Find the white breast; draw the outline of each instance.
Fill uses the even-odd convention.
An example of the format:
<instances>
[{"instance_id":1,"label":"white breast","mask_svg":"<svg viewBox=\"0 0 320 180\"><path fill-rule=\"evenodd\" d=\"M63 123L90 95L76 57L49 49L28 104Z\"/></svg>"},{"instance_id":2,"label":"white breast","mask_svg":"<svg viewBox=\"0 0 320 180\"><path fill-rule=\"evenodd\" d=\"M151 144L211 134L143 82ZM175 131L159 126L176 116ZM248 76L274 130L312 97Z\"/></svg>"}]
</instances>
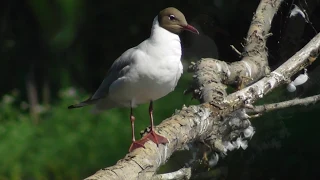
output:
<instances>
[{"instance_id":1,"label":"white breast","mask_svg":"<svg viewBox=\"0 0 320 180\"><path fill-rule=\"evenodd\" d=\"M116 102L121 106L134 107L139 104L147 103L152 100L156 100L164 96L173 91L183 71L181 60L181 45L179 36L159 27L156 16L153 26L150 38L138 45L132 56L133 62L128 72L118 79L116 83L112 84L109 89L109 93L108 98Z\"/></svg>"},{"instance_id":2,"label":"white breast","mask_svg":"<svg viewBox=\"0 0 320 180\"><path fill-rule=\"evenodd\" d=\"M170 56L164 57L160 60L152 60L146 56L146 58L141 58L138 60L139 62L132 66L127 74L118 81L117 85L111 86L109 92L109 96L113 101L117 102L123 106L128 107L150 102L152 100L156 100L164 96L173 91L176 86L179 79L183 71L181 62L180 57L174 56Z\"/></svg>"},{"instance_id":3,"label":"white breast","mask_svg":"<svg viewBox=\"0 0 320 180\"><path fill-rule=\"evenodd\" d=\"M179 79L182 73L182 66L180 58L174 57L169 57L162 60L155 64L147 63L142 65L145 71L139 73L140 80L137 82L138 86L135 86L136 91L139 91L139 93L134 95L134 99L137 104L147 103L151 100L156 100L164 96L173 91L176 86Z\"/></svg>"}]
</instances>

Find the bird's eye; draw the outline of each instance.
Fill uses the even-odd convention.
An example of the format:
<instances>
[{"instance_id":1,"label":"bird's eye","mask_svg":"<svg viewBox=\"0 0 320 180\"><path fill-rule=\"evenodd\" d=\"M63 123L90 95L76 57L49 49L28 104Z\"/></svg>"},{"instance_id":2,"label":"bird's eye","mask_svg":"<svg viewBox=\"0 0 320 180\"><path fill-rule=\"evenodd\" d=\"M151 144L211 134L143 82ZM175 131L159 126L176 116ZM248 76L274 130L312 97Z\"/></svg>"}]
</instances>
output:
<instances>
[{"instance_id":1,"label":"bird's eye","mask_svg":"<svg viewBox=\"0 0 320 180\"><path fill-rule=\"evenodd\" d=\"M172 21L176 19L174 15L169 15L169 19Z\"/></svg>"}]
</instances>

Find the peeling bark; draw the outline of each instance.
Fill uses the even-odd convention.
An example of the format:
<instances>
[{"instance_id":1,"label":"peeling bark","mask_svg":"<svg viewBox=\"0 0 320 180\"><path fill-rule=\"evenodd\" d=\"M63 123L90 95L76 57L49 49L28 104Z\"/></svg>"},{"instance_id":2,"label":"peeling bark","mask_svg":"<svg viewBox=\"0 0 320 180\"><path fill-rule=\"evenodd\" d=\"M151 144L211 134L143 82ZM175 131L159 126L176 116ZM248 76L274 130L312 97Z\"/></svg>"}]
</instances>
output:
<instances>
[{"instance_id":1,"label":"peeling bark","mask_svg":"<svg viewBox=\"0 0 320 180\"><path fill-rule=\"evenodd\" d=\"M259 5L253 18L245 40L245 45L242 60L229 64L223 61L207 58L200 60L195 65L190 67L191 71L195 72L194 78L196 82L194 92L194 96L200 99L201 102L211 102L212 104L216 104L226 97L226 85L237 84L239 89L240 89L253 82L270 73L267 56L268 54L266 44L267 38L271 35L269 32L273 18L280 6L282 1L278 0L272 1L262 0Z\"/></svg>"},{"instance_id":2,"label":"peeling bark","mask_svg":"<svg viewBox=\"0 0 320 180\"><path fill-rule=\"evenodd\" d=\"M163 121L160 125L156 126L156 131L163 136L168 137L169 143L158 147L153 142L147 142L145 145L146 148L140 148L126 155L126 157L118 161L116 165L102 169L86 179L87 180L106 179L104 180L121 179L150 179L155 173L158 168L167 161L174 151L182 150L188 148L189 143L197 141L207 141L217 147L215 149L221 149L219 146L223 140L221 129L224 125L223 117L238 109L246 103L251 103L280 85L286 83L286 79L298 71L310 65L310 59L317 57L320 53L320 33L315 37L303 48L277 69L264 78L252 85L235 93L231 94L224 99L225 108L221 109L206 103L196 106L184 107L173 116Z\"/></svg>"},{"instance_id":3,"label":"peeling bark","mask_svg":"<svg viewBox=\"0 0 320 180\"><path fill-rule=\"evenodd\" d=\"M244 108L259 99L279 86L288 82L290 77L313 62L317 58L320 53L320 33L316 36L303 48L274 71L269 73L267 58L267 52L265 44L273 17L282 2L281 0L262 0L253 19L246 41L247 41L242 60L229 65L222 61L210 59L203 59L192 68L195 70L195 81L197 85L195 92L203 103L197 106L183 107L171 117L163 121L160 125L156 126L156 132L167 138L169 143L158 146L152 142L147 142L144 148L139 148L128 154L113 166L102 169L85 180L140 179L151 179L159 176L155 176L157 170L161 165L165 164L172 154L176 151L192 148L195 146L195 142L202 142L207 144L217 152L226 153L231 148L238 148L242 145L233 142L238 142L239 138L244 138L242 134L246 128L250 127L250 122ZM251 83L253 84L229 95L225 92L226 86L223 84L233 84L241 76L245 76L249 77L249 81L245 82L244 85Z\"/></svg>"}]
</instances>

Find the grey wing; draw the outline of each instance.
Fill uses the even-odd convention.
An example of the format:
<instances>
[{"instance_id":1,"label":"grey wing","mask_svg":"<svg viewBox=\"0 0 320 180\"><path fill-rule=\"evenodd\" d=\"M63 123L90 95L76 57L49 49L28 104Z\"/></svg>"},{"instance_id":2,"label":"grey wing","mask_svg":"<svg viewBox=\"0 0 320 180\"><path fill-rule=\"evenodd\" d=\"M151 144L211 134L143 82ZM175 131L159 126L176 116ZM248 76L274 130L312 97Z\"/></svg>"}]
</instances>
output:
<instances>
[{"instance_id":1,"label":"grey wing","mask_svg":"<svg viewBox=\"0 0 320 180\"><path fill-rule=\"evenodd\" d=\"M121 77L129 70L130 66L133 62L133 55L136 48L131 48L121 55L112 65L107 73L106 77L105 78L101 84L98 89L93 95L91 98L92 99L99 99L104 97L108 94L110 85L119 78Z\"/></svg>"},{"instance_id":2,"label":"grey wing","mask_svg":"<svg viewBox=\"0 0 320 180\"><path fill-rule=\"evenodd\" d=\"M137 48L135 47L130 49L129 49L122 54L118 59L116 59L108 71L106 76L95 93L88 99L84 101L74 105L72 105L68 107L69 109L81 107L92 104L95 104L98 100L103 98L107 96L109 92L109 88L111 84L119 78L123 76L129 69L134 60L134 55Z\"/></svg>"}]
</instances>

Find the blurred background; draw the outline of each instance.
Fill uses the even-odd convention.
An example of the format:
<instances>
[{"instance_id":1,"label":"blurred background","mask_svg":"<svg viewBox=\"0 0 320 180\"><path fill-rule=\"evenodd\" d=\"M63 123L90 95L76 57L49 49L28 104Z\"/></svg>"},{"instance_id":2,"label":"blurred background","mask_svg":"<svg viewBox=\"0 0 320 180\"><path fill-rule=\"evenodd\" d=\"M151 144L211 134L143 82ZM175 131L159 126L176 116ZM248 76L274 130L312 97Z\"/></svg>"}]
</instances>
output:
<instances>
[{"instance_id":1,"label":"blurred background","mask_svg":"<svg viewBox=\"0 0 320 180\"><path fill-rule=\"evenodd\" d=\"M240 60L239 56L230 48L231 44L241 51L250 22L259 2L258 0L204 0L200 1L192 0L133 1L79 0L1 0L0 8L0 85L0 180L9 180L83 179L100 169L114 164L127 153L131 142L129 114L129 109L114 109L98 115L90 114L90 107L68 110L67 106L87 98L97 89L113 61L127 49L134 46L149 37L152 21L159 11L169 6L174 6L184 13L189 23L200 29L200 37L187 32L181 35L183 50L183 62L186 70L189 63L203 57L219 58L228 62ZM320 106L316 104L308 107L291 108L270 113L252 121L257 131L246 150L239 149L230 153L219 161L210 179L256 179L317 179L318 173L319 149L319 112ZM273 22L271 31L273 35L268 40L269 57L270 67L275 68L307 43L320 29L320 6L318 0L310 0L294 1L290 0L283 3ZM183 95L184 90L188 88L192 80L192 74L185 72L174 92L155 102L154 117L157 125L184 105L198 104L190 95ZM257 104L271 103L320 93L320 75L319 62L316 61L308 70L310 80L293 93L287 92L285 86L277 89ZM136 137L139 137L139 132L149 125L148 104L135 108L136 122ZM174 161L170 161L166 166L162 167L161 172L169 172L182 167L191 156L187 153L173 155ZM300 7L305 16L297 15L290 18L290 12L296 5ZM208 167L199 167L198 171L210 171Z\"/></svg>"}]
</instances>

